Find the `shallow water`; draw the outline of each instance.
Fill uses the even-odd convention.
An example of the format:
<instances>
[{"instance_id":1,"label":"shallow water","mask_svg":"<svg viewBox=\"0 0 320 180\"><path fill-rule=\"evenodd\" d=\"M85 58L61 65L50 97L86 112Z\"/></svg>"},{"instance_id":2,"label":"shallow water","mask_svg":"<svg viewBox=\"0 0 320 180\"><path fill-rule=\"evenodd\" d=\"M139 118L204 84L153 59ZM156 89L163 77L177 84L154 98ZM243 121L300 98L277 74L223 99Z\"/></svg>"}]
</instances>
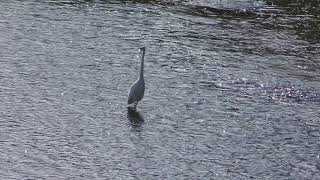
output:
<instances>
[{"instance_id":1,"label":"shallow water","mask_svg":"<svg viewBox=\"0 0 320 180\"><path fill-rule=\"evenodd\" d=\"M0 179L7 179L298 179L320 179L320 94L319 17L313 11L303 12L293 10L306 8L302 5L282 4L260 1L143 1L20 1L0 2L0 152ZM128 89L138 76L140 57L138 50L142 45L147 47L145 70L146 89L144 99L138 104L138 112L127 111L126 105Z\"/></svg>"}]
</instances>

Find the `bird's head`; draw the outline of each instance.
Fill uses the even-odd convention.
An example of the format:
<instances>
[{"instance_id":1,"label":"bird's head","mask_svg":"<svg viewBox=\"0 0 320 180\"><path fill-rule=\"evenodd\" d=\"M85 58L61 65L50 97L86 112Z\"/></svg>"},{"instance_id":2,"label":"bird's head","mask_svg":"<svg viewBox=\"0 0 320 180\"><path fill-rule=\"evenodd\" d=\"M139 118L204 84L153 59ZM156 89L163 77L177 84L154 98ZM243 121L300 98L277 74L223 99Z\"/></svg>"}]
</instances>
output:
<instances>
[{"instance_id":1,"label":"bird's head","mask_svg":"<svg viewBox=\"0 0 320 180\"><path fill-rule=\"evenodd\" d=\"M139 47L139 51L145 51L145 47L141 47L140 49Z\"/></svg>"}]
</instances>

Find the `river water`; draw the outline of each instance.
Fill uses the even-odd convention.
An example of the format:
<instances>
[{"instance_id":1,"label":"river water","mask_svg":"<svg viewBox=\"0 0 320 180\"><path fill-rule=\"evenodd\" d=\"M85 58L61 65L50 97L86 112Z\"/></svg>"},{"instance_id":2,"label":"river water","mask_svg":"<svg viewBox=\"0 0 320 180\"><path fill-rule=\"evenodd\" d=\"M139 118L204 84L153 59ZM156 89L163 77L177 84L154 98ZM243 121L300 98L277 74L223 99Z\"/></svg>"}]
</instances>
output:
<instances>
[{"instance_id":1,"label":"river water","mask_svg":"<svg viewBox=\"0 0 320 180\"><path fill-rule=\"evenodd\" d=\"M75 1L63 0L51 1L13 1L0 1L0 179L320 179L320 53L319 3L312 1L284 1L280 3L269 1L237 0L146 1ZM145 69L146 90L144 98L139 104L136 112L128 111L126 107L128 89L138 76L141 55L137 49L146 46Z\"/></svg>"}]
</instances>

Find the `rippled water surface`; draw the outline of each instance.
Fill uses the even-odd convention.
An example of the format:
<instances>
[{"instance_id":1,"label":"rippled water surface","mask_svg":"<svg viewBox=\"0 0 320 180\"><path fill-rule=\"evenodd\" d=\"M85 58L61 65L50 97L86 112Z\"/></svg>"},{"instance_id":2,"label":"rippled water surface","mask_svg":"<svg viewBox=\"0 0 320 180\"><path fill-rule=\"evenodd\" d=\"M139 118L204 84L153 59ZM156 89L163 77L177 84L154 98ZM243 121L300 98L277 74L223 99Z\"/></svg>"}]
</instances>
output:
<instances>
[{"instance_id":1,"label":"rippled water surface","mask_svg":"<svg viewBox=\"0 0 320 180\"><path fill-rule=\"evenodd\" d=\"M165 1L29 1L0 1L0 179L320 179L320 49L318 3L299 3L245 0L231 1L227 0ZM127 92L138 76L140 57L138 47L146 46L145 74L146 88L144 99L139 103L137 112L126 111Z\"/></svg>"}]
</instances>

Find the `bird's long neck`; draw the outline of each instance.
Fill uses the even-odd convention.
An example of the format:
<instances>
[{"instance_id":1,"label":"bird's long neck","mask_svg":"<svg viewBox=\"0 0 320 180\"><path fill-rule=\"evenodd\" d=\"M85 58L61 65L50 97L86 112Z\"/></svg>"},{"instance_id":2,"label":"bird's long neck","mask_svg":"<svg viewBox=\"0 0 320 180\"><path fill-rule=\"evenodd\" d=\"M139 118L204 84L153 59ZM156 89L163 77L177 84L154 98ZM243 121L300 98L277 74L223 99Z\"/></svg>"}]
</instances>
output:
<instances>
[{"instance_id":1,"label":"bird's long neck","mask_svg":"<svg viewBox=\"0 0 320 180\"><path fill-rule=\"evenodd\" d=\"M141 61L140 74L140 79L143 79L144 63L145 51L144 49L143 52Z\"/></svg>"}]
</instances>

